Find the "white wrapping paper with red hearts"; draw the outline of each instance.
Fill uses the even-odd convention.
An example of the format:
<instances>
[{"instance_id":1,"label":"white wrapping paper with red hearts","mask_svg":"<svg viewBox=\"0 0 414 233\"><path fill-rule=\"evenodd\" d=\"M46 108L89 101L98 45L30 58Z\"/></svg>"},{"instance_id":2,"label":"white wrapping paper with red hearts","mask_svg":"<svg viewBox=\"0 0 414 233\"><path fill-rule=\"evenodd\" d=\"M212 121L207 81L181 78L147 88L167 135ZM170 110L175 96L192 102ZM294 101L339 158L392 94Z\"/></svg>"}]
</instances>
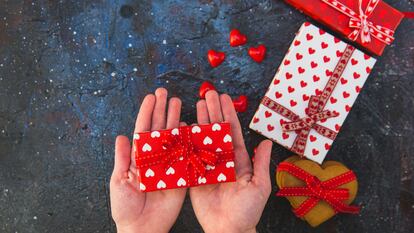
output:
<instances>
[{"instance_id":1,"label":"white wrapping paper with red hearts","mask_svg":"<svg viewBox=\"0 0 414 233\"><path fill-rule=\"evenodd\" d=\"M303 119L308 117L307 112L310 96L320 96L342 57L345 50L351 46L313 25L307 22L302 25L290 47L264 97L281 105ZM312 127L309 132L303 153L298 154L316 162L322 163L343 123L352 107L376 61L377 60L352 47L353 51L349 58L337 83L323 109L334 112L338 116L316 122L321 126L335 132L335 136L331 139L320 134ZM287 148L291 150L299 131L284 131L281 124L292 121L264 105L262 100L250 124L250 128Z\"/></svg>"}]
</instances>

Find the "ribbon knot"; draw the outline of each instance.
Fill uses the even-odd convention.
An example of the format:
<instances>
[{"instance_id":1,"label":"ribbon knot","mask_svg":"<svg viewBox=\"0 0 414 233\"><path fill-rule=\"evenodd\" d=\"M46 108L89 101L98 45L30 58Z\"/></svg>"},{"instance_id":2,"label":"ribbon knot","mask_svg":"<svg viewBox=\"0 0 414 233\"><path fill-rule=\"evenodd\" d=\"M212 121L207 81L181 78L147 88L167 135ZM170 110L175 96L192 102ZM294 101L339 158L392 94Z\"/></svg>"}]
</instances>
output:
<instances>
[{"instance_id":1,"label":"ribbon knot","mask_svg":"<svg viewBox=\"0 0 414 233\"><path fill-rule=\"evenodd\" d=\"M360 211L358 206L350 206L342 202L349 199L349 190L337 187L350 182L356 179L355 175L351 170L338 176L322 182L320 179L295 165L287 162L281 162L276 170L279 172L283 171L288 173L305 182L305 187L282 187L277 194L277 196L283 196L287 197L292 196L304 196L309 197L298 208L294 209L294 213L299 217L302 217L308 213L319 201L325 201L337 212L356 214Z\"/></svg>"},{"instance_id":2,"label":"ribbon knot","mask_svg":"<svg viewBox=\"0 0 414 233\"><path fill-rule=\"evenodd\" d=\"M201 176L205 175L207 165L211 166L215 166L218 161L218 156L213 152L207 150L201 149L197 149L190 140L179 140L176 138L171 138L167 142L163 143L163 148L169 152L165 157L165 161L166 169L171 166L176 162L185 158L187 162L187 167L191 166L193 168L195 177ZM182 132L183 134L186 132ZM186 170L189 171L189 169Z\"/></svg>"}]
</instances>

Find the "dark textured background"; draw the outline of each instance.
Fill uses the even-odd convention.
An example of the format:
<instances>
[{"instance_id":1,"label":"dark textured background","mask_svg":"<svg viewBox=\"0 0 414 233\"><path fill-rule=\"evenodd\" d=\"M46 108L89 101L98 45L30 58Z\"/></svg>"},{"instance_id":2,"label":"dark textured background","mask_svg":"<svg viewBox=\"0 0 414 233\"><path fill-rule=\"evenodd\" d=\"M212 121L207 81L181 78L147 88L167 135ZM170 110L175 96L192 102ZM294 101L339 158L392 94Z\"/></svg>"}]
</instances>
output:
<instances>
[{"instance_id":1,"label":"dark textured background","mask_svg":"<svg viewBox=\"0 0 414 233\"><path fill-rule=\"evenodd\" d=\"M161 86L167 87L173 94L182 97L184 104L184 121L193 122L198 87L203 80L211 80L220 91L234 95L247 94L251 104L248 111L240 115L249 150L263 138L248 130L248 123L297 30L306 17L281 1L271 0L250 1L178 0L173 1L81 0L45 0L33 1L0 0L0 232L115 232L109 209L108 182L112 167L114 137L119 134L130 135L142 96ZM356 202L363 206L360 216L340 215L314 230L293 215L286 200L271 196L257 230L262 232L414 232L414 70L414 20L404 20L397 31L395 44L387 48L374 69L327 158L343 162L357 173L361 187ZM246 54L246 47L232 48L228 45L228 33L233 28L238 28L249 36L249 45L264 43L268 49L267 59L261 64L254 63ZM188 197L172 232L201 232ZM206 51L211 48L225 51L229 57L219 68L211 69L205 59ZM276 164L291 154L276 144L272 158L272 178ZM387 0L392 6L404 11L414 11L413 0Z\"/></svg>"}]
</instances>

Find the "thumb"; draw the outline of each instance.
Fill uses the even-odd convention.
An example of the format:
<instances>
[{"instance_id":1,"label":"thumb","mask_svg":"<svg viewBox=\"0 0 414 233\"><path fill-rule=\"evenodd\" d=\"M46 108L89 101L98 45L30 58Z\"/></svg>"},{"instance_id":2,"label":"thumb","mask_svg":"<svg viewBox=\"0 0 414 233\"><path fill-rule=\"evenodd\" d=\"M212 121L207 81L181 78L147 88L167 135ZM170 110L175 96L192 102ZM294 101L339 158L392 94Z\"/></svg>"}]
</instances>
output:
<instances>
[{"instance_id":1,"label":"thumb","mask_svg":"<svg viewBox=\"0 0 414 233\"><path fill-rule=\"evenodd\" d=\"M130 143L128 137L120 135L121 136L117 136L115 144L115 157L113 175L120 177L122 177L128 171L130 167L131 157L131 150Z\"/></svg>"},{"instance_id":2,"label":"thumb","mask_svg":"<svg viewBox=\"0 0 414 233\"><path fill-rule=\"evenodd\" d=\"M269 186L270 188L270 182L269 167L271 154L272 146L272 142L269 140L263 140L259 145L256 150L256 153L254 157L254 162L253 166L254 170L253 172L254 176L253 175L253 180L256 184L261 185Z\"/></svg>"}]
</instances>

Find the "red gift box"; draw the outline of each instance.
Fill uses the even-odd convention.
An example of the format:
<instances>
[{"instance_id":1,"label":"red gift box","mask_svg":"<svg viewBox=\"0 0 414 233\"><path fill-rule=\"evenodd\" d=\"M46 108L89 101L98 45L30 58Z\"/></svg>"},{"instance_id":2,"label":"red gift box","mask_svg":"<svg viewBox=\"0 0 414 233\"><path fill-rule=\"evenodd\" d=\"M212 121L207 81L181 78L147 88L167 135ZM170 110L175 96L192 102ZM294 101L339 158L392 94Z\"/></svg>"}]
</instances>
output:
<instances>
[{"instance_id":1,"label":"red gift box","mask_svg":"<svg viewBox=\"0 0 414 233\"><path fill-rule=\"evenodd\" d=\"M187 126L171 129L140 133L134 135L134 147L136 164L139 171L140 190L146 192L167 189L189 187L201 185L235 181L234 156L230 125L229 123L214 123L216 124Z\"/></svg>"},{"instance_id":2,"label":"red gift box","mask_svg":"<svg viewBox=\"0 0 414 233\"><path fill-rule=\"evenodd\" d=\"M316 20L325 24L334 30L344 35L349 39L357 42L371 52L377 55L381 55L385 47L393 42L395 29L397 28L404 16L402 13L380 0L284 0Z\"/></svg>"}]
</instances>

